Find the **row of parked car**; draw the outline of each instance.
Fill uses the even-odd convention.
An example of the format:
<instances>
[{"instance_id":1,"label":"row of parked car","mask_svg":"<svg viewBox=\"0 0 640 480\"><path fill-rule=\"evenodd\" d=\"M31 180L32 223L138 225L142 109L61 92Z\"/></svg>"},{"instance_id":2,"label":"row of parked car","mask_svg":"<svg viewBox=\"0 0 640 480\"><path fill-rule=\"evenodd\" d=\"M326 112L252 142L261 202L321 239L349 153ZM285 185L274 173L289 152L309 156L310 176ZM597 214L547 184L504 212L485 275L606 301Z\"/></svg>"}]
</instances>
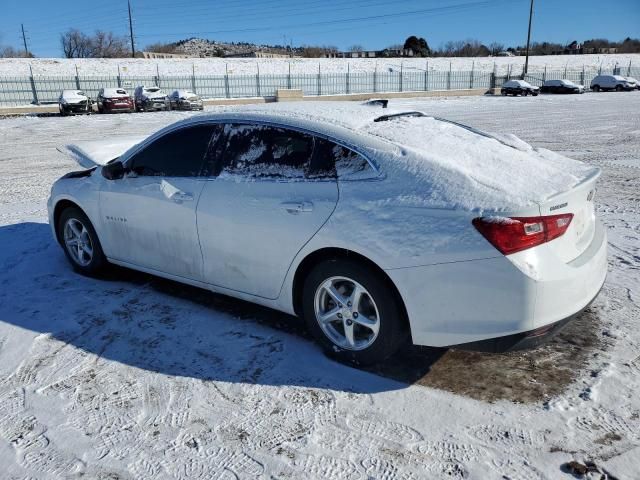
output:
<instances>
[{"instance_id":1,"label":"row of parked car","mask_svg":"<svg viewBox=\"0 0 640 480\"><path fill-rule=\"evenodd\" d=\"M146 86L142 85L135 88L133 95L123 88L101 88L95 101L81 90L62 90L58 100L60 115L79 114L87 114L93 112L93 105L96 104L98 113L139 112L161 110L203 110L203 100L192 91L179 89L167 94L157 86Z\"/></svg>"},{"instance_id":2,"label":"row of parked car","mask_svg":"<svg viewBox=\"0 0 640 480\"><path fill-rule=\"evenodd\" d=\"M546 80L541 87L534 86L524 80L510 80L504 83L501 89L502 96L511 95L536 96L540 93L573 94L585 93L585 87L565 79L560 80ZM640 90L640 82L632 77L626 77L618 75L598 75L591 81L590 88L594 92L605 91L630 91L636 89Z\"/></svg>"}]
</instances>

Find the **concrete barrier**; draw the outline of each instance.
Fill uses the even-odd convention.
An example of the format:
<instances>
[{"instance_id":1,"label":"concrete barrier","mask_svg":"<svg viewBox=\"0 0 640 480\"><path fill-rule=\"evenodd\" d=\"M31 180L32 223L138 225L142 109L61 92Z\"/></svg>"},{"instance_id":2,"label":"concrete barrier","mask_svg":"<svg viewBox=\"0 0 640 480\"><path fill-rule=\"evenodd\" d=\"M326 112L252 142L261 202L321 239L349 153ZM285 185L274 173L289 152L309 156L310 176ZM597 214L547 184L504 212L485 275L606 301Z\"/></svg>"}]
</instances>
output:
<instances>
[{"instance_id":1,"label":"concrete barrier","mask_svg":"<svg viewBox=\"0 0 640 480\"><path fill-rule=\"evenodd\" d=\"M303 95L303 91L300 89L276 89L276 102L282 102L299 101L305 99Z\"/></svg>"}]
</instances>

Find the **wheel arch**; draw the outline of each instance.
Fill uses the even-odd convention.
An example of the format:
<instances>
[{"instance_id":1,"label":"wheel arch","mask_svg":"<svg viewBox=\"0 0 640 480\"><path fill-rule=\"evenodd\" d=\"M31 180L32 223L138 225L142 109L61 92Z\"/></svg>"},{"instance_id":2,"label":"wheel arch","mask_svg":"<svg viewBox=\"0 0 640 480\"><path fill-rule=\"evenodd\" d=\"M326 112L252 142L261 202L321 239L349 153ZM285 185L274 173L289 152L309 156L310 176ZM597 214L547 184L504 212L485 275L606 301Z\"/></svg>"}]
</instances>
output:
<instances>
[{"instance_id":1,"label":"wheel arch","mask_svg":"<svg viewBox=\"0 0 640 480\"><path fill-rule=\"evenodd\" d=\"M82 207L75 202L69 199L63 198L56 203L54 208L53 217L53 226L56 234L56 238L60 244L61 242L61 233L58 227L59 220L64 210L68 208L76 208L82 211L86 216L86 213Z\"/></svg>"},{"instance_id":2,"label":"wheel arch","mask_svg":"<svg viewBox=\"0 0 640 480\"><path fill-rule=\"evenodd\" d=\"M305 279L312 269L320 262L333 259L346 259L355 260L364 264L376 271L380 276L388 285L397 301L402 313L402 321L405 327L409 330L409 322L407 310L403 298L395 284L385 271L374 262L365 256L354 251L342 248L328 247L316 250L310 253L298 264L293 278L292 287L292 299L294 312L301 317L302 315L302 301L304 282Z\"/></svg>"}]
</instances>

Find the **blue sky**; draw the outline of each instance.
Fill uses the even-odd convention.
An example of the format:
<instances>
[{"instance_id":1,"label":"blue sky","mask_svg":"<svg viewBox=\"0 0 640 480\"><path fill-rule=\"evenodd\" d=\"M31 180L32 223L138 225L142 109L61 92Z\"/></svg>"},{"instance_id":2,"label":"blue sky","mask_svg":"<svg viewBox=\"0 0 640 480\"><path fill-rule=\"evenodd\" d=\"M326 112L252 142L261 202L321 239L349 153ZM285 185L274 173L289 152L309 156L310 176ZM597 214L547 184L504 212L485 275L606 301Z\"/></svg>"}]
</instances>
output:
<instances>
[{"instance_id":1,"label":"blue sky","mask_svg":"<svg viewBox=\"0 0 640 480\"><path fill-rule=\"evenodd\" d=\"M525 44L529 0L357 0L347 1L325 0L215 0L131 0L137 49L157 41L172 41L193 36L225 41L244 41L273 44L294 44L334 45L343 50L357 43L368 49L377 49L403 42L406 37L413 34L425 37L431 47L436 47L447 41L474 38L486 43L498 41L507 45ZM0 21L0 44L21 47L20 24L24 22L30 48L37 57L60 56L59 34L69 28L75 27L88 32L101 28L121 35L128 34L127 0L95 1L59 0L3 0ZM566 42L596 37L618 40L628 36L640 37L640 0L535 0L532 40Z\"/></svg>"}]
</instances>

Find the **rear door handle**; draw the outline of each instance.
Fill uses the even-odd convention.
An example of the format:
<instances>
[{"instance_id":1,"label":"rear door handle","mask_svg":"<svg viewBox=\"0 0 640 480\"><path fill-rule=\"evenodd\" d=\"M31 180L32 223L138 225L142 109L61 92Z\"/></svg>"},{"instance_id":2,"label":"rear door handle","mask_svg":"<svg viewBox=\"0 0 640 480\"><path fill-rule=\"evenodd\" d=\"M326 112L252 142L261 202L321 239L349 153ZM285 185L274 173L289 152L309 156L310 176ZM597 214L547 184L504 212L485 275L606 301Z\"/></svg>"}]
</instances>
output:
<instances>
[{"instance_id":1,"label":"rear door handle","mask_svg":"<svg viewBox=\"0 0 640 480\"><path fill-rule=\"evenodd\" d=\"M281 207L291 214L307 213L313 211L313 203L309 201L303 201L299 202L282 202Z\"/></svg>"}]
</instances>

